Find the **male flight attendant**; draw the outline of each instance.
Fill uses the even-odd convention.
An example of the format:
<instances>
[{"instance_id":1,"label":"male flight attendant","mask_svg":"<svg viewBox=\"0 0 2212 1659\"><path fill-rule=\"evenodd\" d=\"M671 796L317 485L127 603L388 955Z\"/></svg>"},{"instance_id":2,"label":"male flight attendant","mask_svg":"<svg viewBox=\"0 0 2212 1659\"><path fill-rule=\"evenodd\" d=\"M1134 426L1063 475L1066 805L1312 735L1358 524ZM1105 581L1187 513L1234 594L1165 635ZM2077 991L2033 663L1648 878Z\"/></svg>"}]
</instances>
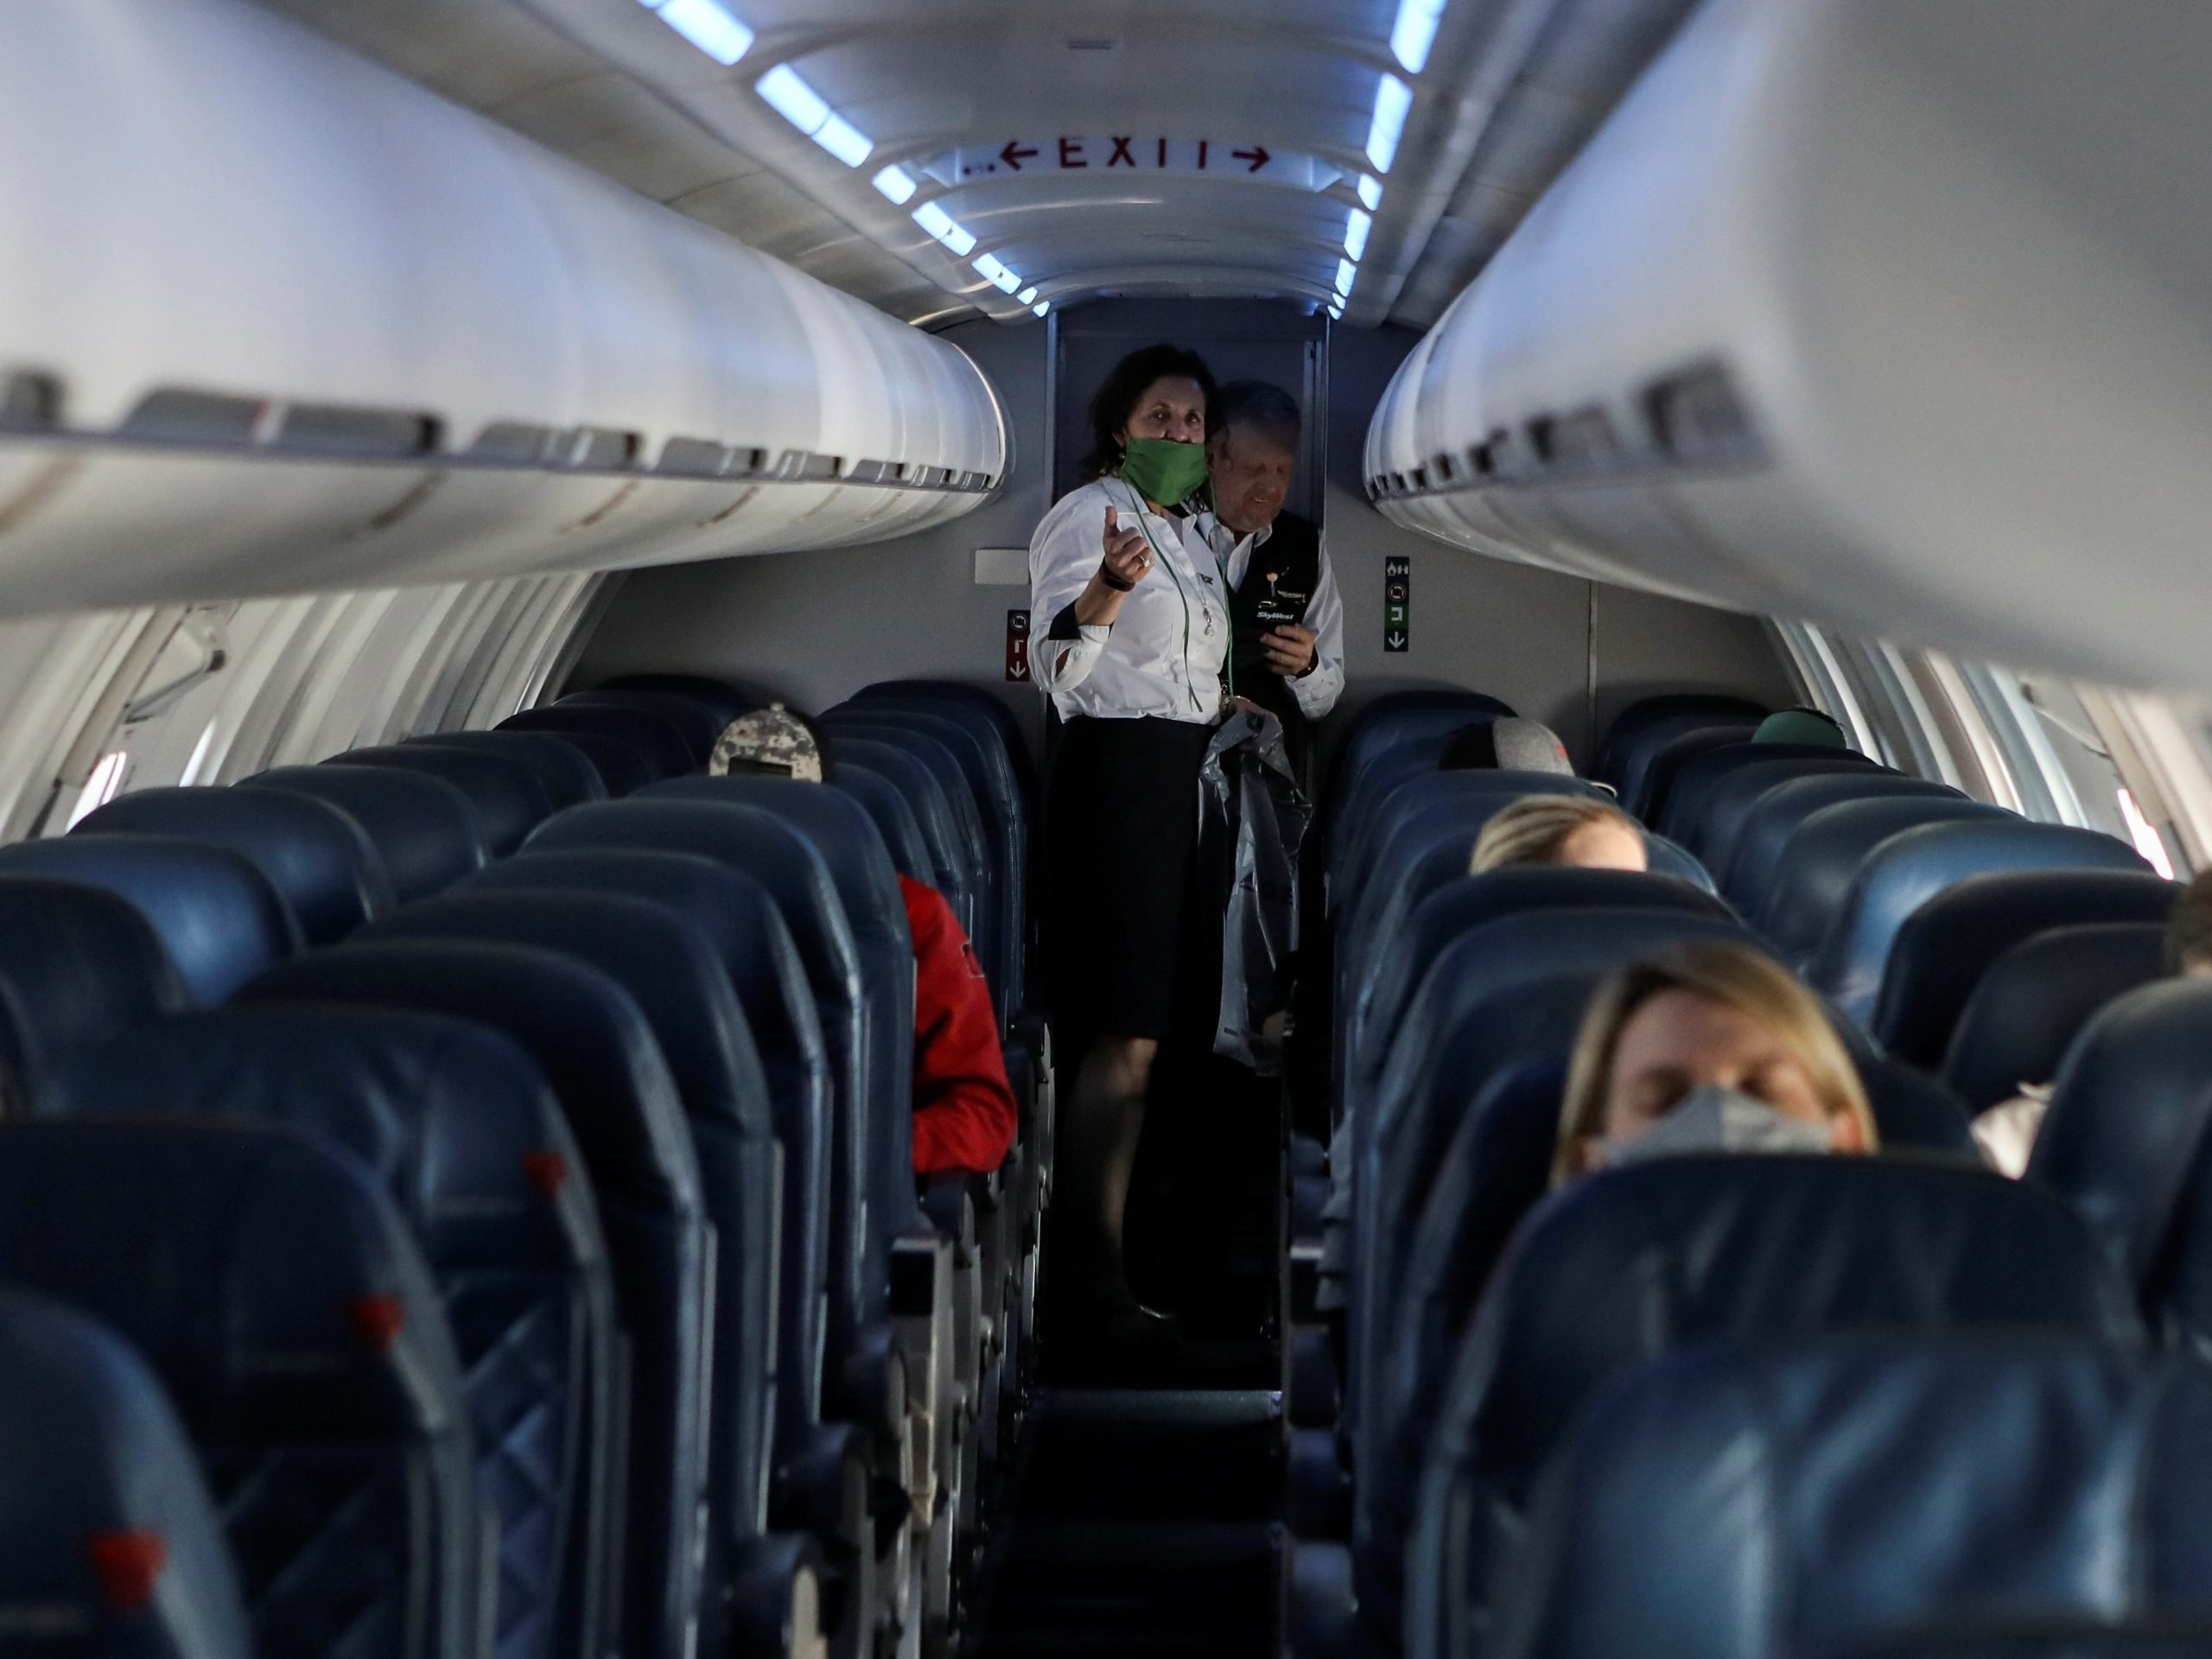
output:
<instances>
[{"instance_id":1,"label":"male flight attendant","mask_svg":"<svg viewBox=\"0 0 2212 1659\"><path fill-rule=\"evenodd\" d=\"M1207 451L1211 505L1199 515L1198 526L1211 545L1230 588L1234 690L1280 716L1294 766L1303 778L1311 752L1311 726L1332 710L1344 689L1342 601L1316 524L1284 509L1302 433L1298 404L1287 392L1266 382L1239 380L1220 388Z\"/></svg>"}]
</instances>

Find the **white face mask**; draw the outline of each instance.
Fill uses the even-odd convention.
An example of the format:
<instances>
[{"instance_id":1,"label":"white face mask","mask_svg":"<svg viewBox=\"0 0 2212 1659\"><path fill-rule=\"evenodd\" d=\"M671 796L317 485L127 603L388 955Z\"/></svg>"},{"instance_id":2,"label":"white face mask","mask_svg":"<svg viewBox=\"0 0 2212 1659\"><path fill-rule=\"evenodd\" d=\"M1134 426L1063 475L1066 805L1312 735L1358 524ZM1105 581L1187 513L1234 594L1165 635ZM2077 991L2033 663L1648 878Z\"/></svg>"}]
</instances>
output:
<instances>
[{"instance_id":1,"label":"white face mask","mask_svg":"<svg viewBox=\"0 0 2212 1659\"><path fill-rule=\"evenodd\" d=\"M1615 1168L1668 1156L1743 1153L1780 1154L1824 1153L1832 1150L1829 1127L1785 1114L1758 1098L1714 1084L1694 1088L1656 1124L1637 1135L1605 1139L1605 1167Z\"/></svg>"}]
</instances>

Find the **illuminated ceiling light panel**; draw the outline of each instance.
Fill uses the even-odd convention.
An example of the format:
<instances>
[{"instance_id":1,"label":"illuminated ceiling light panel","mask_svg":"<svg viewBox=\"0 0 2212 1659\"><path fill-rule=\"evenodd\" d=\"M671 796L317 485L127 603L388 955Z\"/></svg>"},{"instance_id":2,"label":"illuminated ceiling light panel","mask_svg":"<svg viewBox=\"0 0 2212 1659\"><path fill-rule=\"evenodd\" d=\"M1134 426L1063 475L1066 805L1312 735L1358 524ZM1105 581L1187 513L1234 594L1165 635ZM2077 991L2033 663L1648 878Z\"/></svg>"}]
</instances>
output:
<instances>
[{"instance_id":1,"label":"illuminated ceiling light panel","mask_svg":"<svg viewBox=\"0 0 2212 1659\"><path fill-rule=\"evenodd\" d=\"M1368 244L1372 222L1370 213L1355 208L1349 215L1344 241L1345 253L1354 262L1363 257Z\"/></svg>"},{"instance_id":2,"label":"illuminated ceiling light panel","mask_svg":"<svg viewBox=\"0 0 2212 1659\"><path fill-rule=\"evenodd\" d=\"M973 268L988 281L1005 293L1013 295L1020 285L1020 278L995 257L986 253L973 262Z\"/></svg>"},{"instance_id":3,"label":"illuminated ceiling light panel","mask_svg":"<svg viewBox=\"0 0 2212 1659\"><path fill-rule=\"evenodd\" d=\"M754 32L740 22L715 0L644 0L663 21L704 54L726 67L734 65L748 51L754 40Z\"/></svg>"},{"instance_id":4,"label":"illuminated ceiling light panel","mask_svg":"<svg viewBox=\"0 0 2212 1659\"><path fill-rule=\"evenodd\" d=\"M1348 297L1356 281L1357 267L1349 259L1339 259L1336 278L1336 290L1339 295Z\"/></svg>"},{"instance_id":5,"label":"illuminated ceiling light panel","mask_svg":"<svg viewBox=\"0 0 2212 1659\"><path fill-rule=\"evenodd\" d=\"M756 83L756 91L791 124L810 137L831 115L828 103L802 78L787 65L779 65Z\"/></svg>"},{"instance_id":6,"label":"illuminated ceiling light panel","mask_svg":"<svg viewBox=\"0 0 2212 1659\"><path fill-rule=\"evenodd\" d=\"M901 167L894 164L887 167L876 174L872 181L874 188L895 205L903 205L912 197L918 188L918 181Z\"/></svg>"},{"instance_id":7,"label":"illuminated ceiling light panel","mask_svg":"<svg viewBox=\"0 0 2212 1659\"><path fill-rule=\"evenodd\" d=\"M936 203L931 202L916 210L912 217L925 232L957 255L963 257L973 251L977 243L975 236L957 223Z\"/></svg>"},{"instance_id":8,"label":"illuminated ceiling light panel","mask_svg":"<svg viewBox=\"0 0 2212 1659\"><path fill-rule=\"evenodd\" d=\"M1381 77L1365 152L1377 175L1387 175L1395 159L1414 98L1411 87L1396 77L1387 73Z\"/></svg>"},{"instance_id":9,"label":"illuminated ceiling light panel","mask_svg":"<svg viewBox=\"0 0 2212 1659\"><path fill-rule=\"evenodd\" d=\"M1032 286L1023 289L1017 297L1020 302L1025 305L1033 304L1038 297L1037 289Z\"/></svg>"},{"instance_id":10,"label":"illuminated ceiling light panel","mask_svg":"<svg viewBox=\"0 0 2212 1659\"><path fill-rule=\"evenodd\" d=\"M1408 73L1418 74L1427 63L1439 26L1446 0L1401 0L1390 41L1393 53Z\"/></svg>"},{"instance_id":11,"label":"illuminated ceiling light panel","mask_svg":"<svg viewBox=\"0 0 2212 1659\"><path fill-rule=\"evenodd\" d=\"M1378 209L1382 194L1382 188L1379 181L1370 175L1362 175L1357 187L1358 197L1362 204L1370 213Z\"/></svg>"},{"instance_id":12,"label":"illuminated ceiling light panel","mask_svg":"<svg viewBox=\"0 0 2212 1659\"><path fill-rule=\"evenodd\" d=\"M859 168L867 161L874 148L872 141L841 117L832 112L812 136L817 143L849 167Z\"/></svg>"},{"instance_id":13,"label":"illuminated ceiling light panel","mask_svg":"<svg viewBox=\"0 0 2212 1659\"><path fill-rule=\"evenodd\" d=\"M1328 315L1333 320L1341 320L1344 314L1341 302L1332 302L1326 308Z\"/></svg>"},{"instance_id":14,"label":"illuminated ceiling light panel","mask_svg":"<svg viewBox=\"0 0 2212 1659\"><path fill-rule=\"evenodd\" d=\"M1040 318L1046 316L1050 309L1050 302L1040 301L1032 308L1033 315Z\"/></svg>"}]
</instances>

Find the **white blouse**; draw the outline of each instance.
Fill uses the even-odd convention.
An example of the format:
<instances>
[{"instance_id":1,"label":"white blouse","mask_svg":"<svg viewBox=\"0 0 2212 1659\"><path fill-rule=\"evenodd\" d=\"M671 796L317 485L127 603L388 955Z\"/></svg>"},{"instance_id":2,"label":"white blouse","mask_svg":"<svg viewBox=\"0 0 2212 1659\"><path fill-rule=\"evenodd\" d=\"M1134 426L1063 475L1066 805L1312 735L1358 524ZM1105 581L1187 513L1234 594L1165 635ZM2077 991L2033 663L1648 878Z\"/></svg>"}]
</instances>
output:
<instances>
[{"instance_id":1,"label":"white blouse","mask_svg":"<svg viewBox=\"0 0 2212 1659\"><path fill-rule=\"evenodd\" d=\"M1118 479L1101 479L1069 493L1052 507L1032 537L1029 557L1032 588L1031 671L1036 684L1052 696L1062 717L1160 718L1207 724L1218 718L1231 634L1222 575L1212 550L1194 521L1152 513L1135 488ZM1123 601L1114 624L1075 626L1071 607L1102 565L1106 512L1110 505L1122 526L1141 525L1154 553L1151 566Z\"/></svg>"}]
</instances>

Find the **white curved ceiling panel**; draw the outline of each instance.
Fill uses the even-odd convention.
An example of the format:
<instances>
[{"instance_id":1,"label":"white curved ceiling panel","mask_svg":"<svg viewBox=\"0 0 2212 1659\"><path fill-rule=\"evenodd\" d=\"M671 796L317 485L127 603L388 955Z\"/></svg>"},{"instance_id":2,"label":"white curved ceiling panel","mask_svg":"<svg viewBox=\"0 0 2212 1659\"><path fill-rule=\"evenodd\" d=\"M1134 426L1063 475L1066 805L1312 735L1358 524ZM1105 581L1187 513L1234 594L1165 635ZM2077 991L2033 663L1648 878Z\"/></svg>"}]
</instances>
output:
<instances>
[{"instance_id":1,"label":"white curved ceiling panel","mask_svg":"<svg viewBox=\"0 0 2212 1659\"><path fill-rule=\"evenodd\" d=\"M1653 67L1406 366L1377 411L1369 453L1370 486L1388 513L1421 528L1440 502L1469 527L1502 523L1529 556L1733 606L2134 683L2212 685L2200 622L2212 605L2203 526L2212 520L2212 114L2198 73L2212 58L2212 13L2197 0L2140 0L2124 29L2070 0L1712 1Z\"/></svg>"},{"instance_id":2,"label":"white curved ceiling panel","mask_svg":"<svg viewBox=\"0 0 2212 1659\"><path fill-rule=\"evenodd\" d=\"M965 354L811 278L608 183L243 0L74 0L11 16L0 73L0 613L397 581L485 577L874 539L964 512L1004 471L1007 442L995 392Z\"/></svg>"}]
</instances>

